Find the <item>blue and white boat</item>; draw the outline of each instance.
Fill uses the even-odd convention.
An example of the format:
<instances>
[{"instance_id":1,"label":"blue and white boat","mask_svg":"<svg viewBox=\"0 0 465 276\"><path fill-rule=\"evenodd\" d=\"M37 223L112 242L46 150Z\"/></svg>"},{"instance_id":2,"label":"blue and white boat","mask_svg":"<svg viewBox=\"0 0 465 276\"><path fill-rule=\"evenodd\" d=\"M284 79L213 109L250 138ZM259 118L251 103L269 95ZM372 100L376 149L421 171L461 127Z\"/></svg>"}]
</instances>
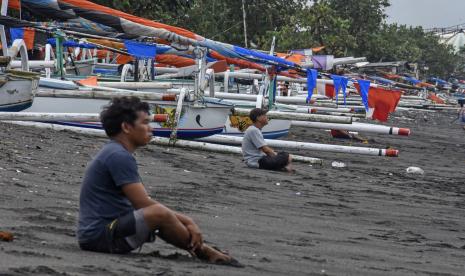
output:
<instances>
[{"instance_id":1,"label":"blue and white boat","mask_svg":"<svg viewBox=\"0 0 465 276\"><path fill-rule=\"evenodd\" d=\"M231 106L222 104L208 103L197 103L185 102L182 108L181 115L177 130L177 138L189 139L200 138L218 134L223 132L226 124L226 119L231 110ZM31 107L23 111L26 112L68 113L97 113L101 112L102 108L110 102L108 100L96 99L64 98L46 97L36 97ZM154 114L168 114L174 117L176 109L176 102L154 101L148 101ZM153 130L153 135L161 137L169 137L174 128L167 123L151 123ZM100 129L102 128L100 123L90 122L63 122L58 121L50 123L56 124L87 128Z\"/></svg>"}]
</instances>

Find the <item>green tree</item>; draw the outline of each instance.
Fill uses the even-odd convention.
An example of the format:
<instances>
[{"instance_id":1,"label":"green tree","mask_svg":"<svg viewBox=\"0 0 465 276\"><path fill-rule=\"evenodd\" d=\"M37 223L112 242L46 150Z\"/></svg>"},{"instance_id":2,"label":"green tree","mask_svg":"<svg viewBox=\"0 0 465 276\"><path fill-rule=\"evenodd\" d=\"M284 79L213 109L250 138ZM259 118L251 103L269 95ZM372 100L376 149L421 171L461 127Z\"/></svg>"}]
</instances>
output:
<instances>
[{"instance_id":1,"label":"green tree","mask_svg":"<svg viewBox=\"0 0 465 276\"><path fill-rule=\"evenodd\" d=\"M355 38L355 42L348 46L348 52L352 55L359 56L363 55L366 48L370 43L374 36L380 29L387 16L385 12L385 9L390 6L389 0L327 0L330 9L335 10L336 15L342 19L347 21L347 30L348 34Z\"/></svg>"},{"instance_id":2,"label":"green tree","mask_svg":"<svg viewBox=\"0 0 465 276\"><path fill-rule=\"evenodd\" d=\"M93 2L139 16L150 19L153 19L158 21L163 22L175 24L178 17L183 15L188 8L189 8L193 1L187 0L94 0Z\"/></svg>"},{"instance_id":3,"label":"green tree","mask_svg":"<svg viewBox=\"0 0 465 276\"><path fill-rule=\"evenodd\" d=\"M276 36L278 43L278 50L284 51L290 49L309 48L317 46L326 46L324 52L340 56L346 54L348 47L355 47L355 37L349 33L350 22L338 16L335 10L330 7L328 1L314 1L313 6L305 5L289 18L289 25L284 26L276 30L270 30L261 39L271 41L271 37Z\"/></svg>"}]
</instances>

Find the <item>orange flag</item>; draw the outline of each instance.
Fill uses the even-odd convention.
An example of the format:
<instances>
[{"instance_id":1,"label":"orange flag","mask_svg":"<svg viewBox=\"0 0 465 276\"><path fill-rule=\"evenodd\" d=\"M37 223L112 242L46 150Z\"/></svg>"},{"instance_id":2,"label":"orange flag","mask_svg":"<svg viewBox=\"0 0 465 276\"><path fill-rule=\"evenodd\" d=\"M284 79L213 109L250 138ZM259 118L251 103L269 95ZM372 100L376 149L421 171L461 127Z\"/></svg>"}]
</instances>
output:
<instances>
[{"instance_id":1,"label":"orange flag","mask_svg":"<svg viewBox=\"0 0 465 276\"><path fill-rule=\"evenodd\" d=\"M99 79L95 76L93 76L91 77L77 81L78 84L85 86L96 86L98 85L97 80Z\"/></svg>"}]
</instances>

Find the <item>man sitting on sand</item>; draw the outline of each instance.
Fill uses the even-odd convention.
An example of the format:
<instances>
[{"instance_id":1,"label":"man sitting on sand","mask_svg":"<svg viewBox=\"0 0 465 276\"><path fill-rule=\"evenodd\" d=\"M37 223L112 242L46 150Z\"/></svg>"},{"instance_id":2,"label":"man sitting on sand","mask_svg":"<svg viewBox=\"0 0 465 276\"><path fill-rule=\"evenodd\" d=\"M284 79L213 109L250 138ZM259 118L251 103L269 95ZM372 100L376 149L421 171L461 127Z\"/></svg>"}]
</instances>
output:
<instances>
[{"instance_id":1,"label":"man sitting on sand","mask_svg":"<svg viewBox=\"0 0 465 276\"><path fill-rule=\"evenodd\" d=\"M147 193L138 172L138 167L133 154L137 148L147 145L151 140L152 132L149 122L149 105L135 97L114 98L101 113L101 121L106 133L110 138L110 142L106 144L89 164L86 170L81 189L78 228L77 232L78 240L81 249L91 251L120 254L127 253L141 246L145 243L154 241L155 235L167 242L179 248L186 250L200 259L213 263L235 265L236 261L228 255L203 243L202 235L199 228L191 218L168 208L151 198Z\"/></svg>"},{"instance_id":2,"label":"man sitting on sand","mask_svg":"<svg viewBox=\"0 0 465 276\"><path fill-rule=\"evenodd\" d=\"M249 126L245 132L242 144L242 151L244 160L248 167L270 170L285 170L289 172L294 171L291 167L291 157L289 153L284 152L276 153L271 147L267 146L261 131L268 123L267 111L265 109L255 108L250 111L249 117L253 123L253 125Z\"/></svg>"},{"instance_id":3,"label":"man sitting on sand","mask_svg":"<svg viewBox=\"0 0 465 276\"><path fill-rule=\"evenodd\" d=\"M465 103L465 99L459 99L458 102L461 108L460 109L457 116L458 116L456 120L458 119L461 124L463 129L465 130L465 109L464 105Z\"/></svg>"}]
</instances>

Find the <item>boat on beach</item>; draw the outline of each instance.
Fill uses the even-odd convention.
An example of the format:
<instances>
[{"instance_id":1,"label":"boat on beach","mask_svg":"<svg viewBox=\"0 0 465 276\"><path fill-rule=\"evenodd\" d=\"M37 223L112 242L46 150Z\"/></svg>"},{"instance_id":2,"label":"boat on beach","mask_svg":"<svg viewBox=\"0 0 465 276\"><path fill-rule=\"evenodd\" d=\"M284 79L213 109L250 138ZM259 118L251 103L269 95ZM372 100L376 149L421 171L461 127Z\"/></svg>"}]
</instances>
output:
<instances>
[{"instance_id":1,"label":"boat on beach","mask_svg":"<svg viewBox=\"0 0 465 276\"><path fill-rule=\"evenodd\" d=\"M191 139L205 137L216 134L222 133L225 127L226 118L230 112L231 106L223 104L208 103L202 104L194 104L190 102L185 102L182 107L180 118L177 128L177 138ZM32 105L23 112L73 113L99 113L102 109L110 101L101 99L58 98L50 97L36 97ZM174 118L177 105L176 101L166 102L168 101L148 101L152 113L157 114L166 114ZM153 129L153 135L161 137L169 137L174 127L168 123L158 123L152 122L151 126ZM94 122L68 122L58 121L53 124L66 125L85 128L102 129L101 124Z\"/></svg>"},{"instance_id":2,"label":"boat on beach","mask_svg":"<svg viewBox=\"0 0 465 276\"><path fill-rule=\"evenodd\" d=\"M0 72L0 111L21 111L31 106L33 102L34 96L38 88L39 78L39 74L30 72L28 70L28 63L29 63L26 46L23 40L19 39L13 41L10 48L7 47L5 29L4 31L3 25L0 29L1 43L3 51L3 55L0 59L0 66L2 69ZM21 70L11 70L11 63L19 53L21 60Z\"/></svg>"},{"instance_id":3,"label":"boat on beach","mask_svg":"<svg viewBox=\"0 0 465 276\"><path fill-rule=\"evenodd\" d=\"M37 74L20 71L12 70L7 70L0 74L0 111L20 111L28 108L33 104L34 96L38 88L39 77Z\"/></svg>"}]
</instances>

